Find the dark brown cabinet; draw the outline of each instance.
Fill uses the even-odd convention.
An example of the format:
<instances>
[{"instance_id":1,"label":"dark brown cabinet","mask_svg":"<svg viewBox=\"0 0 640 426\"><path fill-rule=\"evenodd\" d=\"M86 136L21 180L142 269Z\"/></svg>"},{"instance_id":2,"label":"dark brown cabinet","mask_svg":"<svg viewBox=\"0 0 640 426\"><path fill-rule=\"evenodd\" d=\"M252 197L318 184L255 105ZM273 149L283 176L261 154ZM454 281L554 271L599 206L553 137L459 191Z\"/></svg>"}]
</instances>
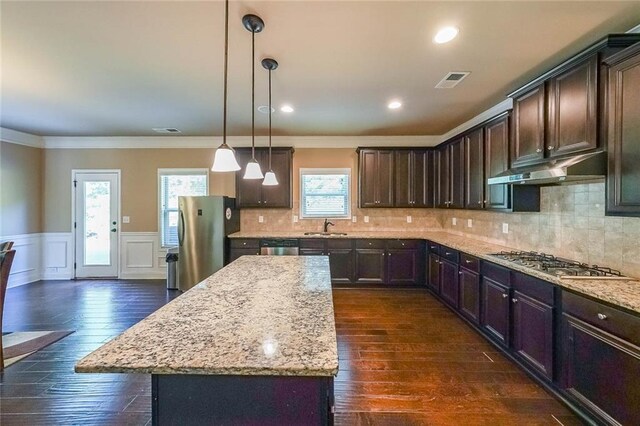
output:
<instances>
[{"instance_id":1,"label":"dark brown cabinet","mask_svg":"<svg viewBox=\"0 0 640 426\"><path fill-rule=\"evenodd\" d=\"M640 73L640 45L636 45L617 54L608 61L610 67L608 71L608 116L607 129L608 151L608 170L606 190L607 194L607 202L606 211L608 215L633 216L640 216Z\"/></svg>"},{"instance_id":2,"label":"dark brown cabinet","mask_svg":"<svg viewBox=\"0 0 640 426\"><path fill-rule=\"evenodd\" d=\"M484 142L484 161L485 179L495 176L509 169L509 126L510 116L505 116L489 122L485 127ZM483 206L488 209L510 209L510 195L513 185L500 184L498 185L486 185L485 195L483 201Z\"/></svg>"},{"instance_id":3,"label":"dark brown cabinet","mask_svg":"<svg viewBox=\"0 0 640 426\"><path fill-rule=\"evenodd\" d=\"M486 334L506 347L508 347L510 342L510 323L511 319L510 310L510 280L511 274L509 269L487 262L483 262L481 268L482 279L481 280L481 327Z\"/></svg>"},{"instance_id":4,"label":"dark brown cabinet","mask_svg":"<svg viewBox=\"0 0 640 426\"><path fill-rule=\"evenodd\" d=\"M464 193L465 191L465 158L464 154L465 146L464 139L460 138L452 143L450 146L451 152L451 183L450 202L449 207L462 209L465 205Z\"/></svg>"},{"instance_id":5,"label":"dark brown cabinet","mask_svg":"<svg viewBox=\"0 0 640 426\"><path fill-rule=\"evenodd\" d=\"M232 262L242 256L249 255L260 255L259 240L257 239L246 239L248 238L237 239L229 239L229 246L230 248L228 257L227 264Z\"/></svg>"},{"instance_id":6,"label":"dark brown cabinet","mask_svg":"<svg viewBox=\"0 0 640 426\"><path fill-rule=\"evenodd\" d=\"M359 205L361 208L378 207L393 207L394 175L394 151L383 149L359 149Z\"/></svg>"},{"instance_id":7,"label":"dark brown cabinet","mask_svg":"<svg viewBox=\"0 0 640 426\"><path fill-rule=\"evenodd\" d=\"M574 66L550 79L547 84L548 96L548 132L546 148L549 158L596 148L598 144L597 131L598 64L598 55L593 55L588 59Z\"/></svg>"},{"instance_id":8,"label":"dark brown cabinet","mask_svg":"<svg viewBox=\"0 0 640 426\"><path fill-rule=\"evenodd\" d=\"M465 166L466 170L465 189L465 208L470 209L480 209L484 208L485 194L484 195L486 183L484 169L484 128L480 127L465 135L464 140Z\"/></svg>"},{"instance_id":9,"label":"dark brown cabinet","mask_svg":"<svg viewBox=\"0 0 640 426\"><path fill-rule=\"evenodd\" d=\"M450 181L451 165L450 156L451 152L448 145L437 148L434 154L435 175L437 179L435 189L434 188L435 203L436 207L443 208L448 208L450 203L451 195L451 186Z\"/></svg>"},{"instance_id":10,"label":"dark brown cabinet","mask_svg":"<svg viewBox=\"0 0 640 426\"><path fill-rule=\"evenodd\" d=\"M435 193L436 206L442 208L464 208L465 178L465 167L464 148L465 150L464 136L457 139L438 148L435 155L436 169L436 173L438 178Z\"/></svg>"},{"instance_id":11,"label":"dark brown cabinet","mask_svg":"<svg viewBox=\"0 0 640 426\"><path fill-rule=\"evenodd\" d=\"M292 162L293 148L273 148L271 164L278 181L278 186L262 186L262 180L246 180L242 178L247 164L251 159L251 148L237 148L236 157L241 169L236 174L236 203L238 208L292 208L291 190L292 186ZM260 165L263 173L267 173L269 166L269 156L267 148L256 148L256 159Z\"/></svg>"},{"instance_id":12,"label":"dark brown cabinet","mask_svg":"<svg viewBox=\"0 0 640 426\"><path fill-rule=\"evenodd\" d=\"M461 314L474 323L478 324L480 320L480 277L478 273L463 267L462 263L458 272L459 276L459 309Z\"/></svg>"},{"instance_id":13,"label":"dark brown cabinet","mask_svg":"<svg viewBox=\"0 0 640 426\"><path fill-rule=\"evenodd\" d=\"M443 258L440 262L440 297L456 309L458 306L459 289L458 268L457 264Z\"/></svg>"},{"instance_id":14,"label":"dark brown cabinet","mask_svg":"<svg viewBox=\"0 0 640 426\"><path fill-rule=\"evenodd\" d=\"M513 350L531 367L551 380L553 372L553 307L515 290L512 300L513 306Z\"/></svg>"},{"instance_id":15,"label":"dark brown cabinet","mask_svg":"<svg viewBox=\"0 0 640 426\"><path fill-rule=\"evenodd\" d=\"M514 98L513 103L513 118L514 122L511 152L511 164L515 167L537 162L544 158L545 129L545 90L544 83Z\"/></svg>"},{"instance_id":16,"label":"dark brown cabinet","mask_svg":"<svg viewBox=\"0 0 640 426\"><path fill-rule=\"evenodd\" d=\"M582 406L603 423L633 425L640 424L640 387L637 382L640 374L640 318L625 313L618 310L567 292L563 292L562 336L562 387L571 399Z\"/></svg>"},{"instance_id":17,"label":"dark brown cabinet","mask_svg":"<svg viewBox=\"0 0 640 426\"><path fill-rule=\"evenodd\" d=\"M423 285L424 281L424 242L420 240L387 240L387 268L388 274L387 279L387 283L391 285L402 285L406 286Z\"/></svg>"},{"instance_id":18,"label":"dark brown cabinet","mask_svg":"<svg viewBox=\"0 0 640 426\"><path fill-rule=\"evenodd\" d=\"M356 249L356 273L355 282L359 284L384 284L386 276L386 266L385 249Z\"/></svg>"},{"instance_id":19,"label":"dark brown cabinet","mask_svg":"<svg viewBox=\"0 0 640 426\"><path fill-rule=\"evenodd\" d=\"M432 169L433 155L431 151L425 150L401 149L403 150L395 150L395 157L394 161L395 173L394 207L433 207L433 190Z\"/></svg>"},{"instance_id":20,"label":"dark brown cabinet","mask_svg":"<svg viewBox=\"0 0 640 426\"><path fill-rule=\"evenodd\" d=\"M333 284L352 284L354 280L354 274L355 270L354 265L355 261L354 257L355 255L354 244L354 240L337 240L327 239L327 245L326 252L329 257L331 274L331 279Z\"/></svg>"}]
</instances>

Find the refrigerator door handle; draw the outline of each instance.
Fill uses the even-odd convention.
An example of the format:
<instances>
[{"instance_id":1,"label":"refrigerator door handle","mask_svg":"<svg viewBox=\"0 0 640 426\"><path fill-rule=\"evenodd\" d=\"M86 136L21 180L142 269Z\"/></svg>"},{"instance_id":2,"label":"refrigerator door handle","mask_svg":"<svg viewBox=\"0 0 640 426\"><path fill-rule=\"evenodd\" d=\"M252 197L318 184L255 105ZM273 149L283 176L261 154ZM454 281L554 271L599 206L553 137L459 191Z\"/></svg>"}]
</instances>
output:
<instances>
[{"instance_id":1,"label":"refrigerator door handle","mask_svg":"<svg viewBox=\"0 0 640 426\"><path fill-rule=\"evenodd\" d=\"M185 224L184 215L182 210L179 210L179 213L181 225L179 228L178 237L178 242L180 247L184 246L183 245L185 232ZM181 233L180 231L181 228Z\"/></svg>"}]
</instances>

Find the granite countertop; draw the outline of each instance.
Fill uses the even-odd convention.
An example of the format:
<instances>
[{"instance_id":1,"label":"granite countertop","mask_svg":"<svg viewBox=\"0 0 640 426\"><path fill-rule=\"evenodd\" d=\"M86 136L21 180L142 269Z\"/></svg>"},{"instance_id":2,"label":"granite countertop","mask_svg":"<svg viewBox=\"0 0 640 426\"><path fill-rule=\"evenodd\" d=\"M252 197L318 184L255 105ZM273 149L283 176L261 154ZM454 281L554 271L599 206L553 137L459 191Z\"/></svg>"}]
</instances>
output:
<instances>
[{"instance_id":1,"label":"granite countertop","mask_svg":"<svg viewBox=\"0 0 640 426\"><path fill-rule=\"evenodd\" d=\"M216 273L76 363L75 371L83 373L139 373L162 374L328 376L334 376L338 370L337 344L328 257L244 256Z\"/></svg>"},{"instance_id":2,"label":"granite countertop","mask_svg":"<svg viewBox=\"0 0 640 426\"><path fill-rule=\"evenodd\" d=\"M422 239L429 240L472 255L477 257L536 277L573 291L626 309L640 314L640 281L634 278L617 280L563 279L551 276L531 268L519 265L490 255L504 250L514 250L514 248L493 244L443 231L354 231L342 236L306 236L301 232L241 232L230 234L229 238L369 238L392 239Z\"/></svg>"}]
</instances>

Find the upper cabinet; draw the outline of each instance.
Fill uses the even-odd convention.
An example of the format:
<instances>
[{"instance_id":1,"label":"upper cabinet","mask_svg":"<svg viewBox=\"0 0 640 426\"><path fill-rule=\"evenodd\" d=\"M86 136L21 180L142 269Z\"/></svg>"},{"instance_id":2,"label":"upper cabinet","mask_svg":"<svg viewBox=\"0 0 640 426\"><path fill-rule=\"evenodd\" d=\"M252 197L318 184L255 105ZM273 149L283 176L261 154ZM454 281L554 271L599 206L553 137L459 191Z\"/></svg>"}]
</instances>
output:
<instances>
[{"instance_id":1,"label":"upper cabinet","mask_svg":"<svg viewBox=\"0 0 640 426\"><path fill-rule=\"evenodd\" d=\"M640 43L610 58L607 62L610 67L608 71L608 111L607 130L608 152L607 201L606 212L611 215L640 216Z\"/></svg>"},{"instance_id":2,"label":"upper cabinet","mask_svg":"<svg viewBox=\"0 0 640 426\"><path fill-rule=\"evenodd\" d=\"M359 203L361 208L376 207L393 207L394 175L394 151L389 149L361 149L359 152Z\"/></svg>"},{"instance_id":3,"label":"upper cabinet","mask_svg":"<svg viewBox=\"0 0 640 426\"><path fill-rule=\"evenodd\" d=\"M436 206L440 208L464 208L464 183L465 176L464 163L465 141L464 137L457 137L456 139L438 148L436 152L437 176L438 179L435 192Z\"/></svg>"},{"instance_id":4,"label":"upper cabinet","mask_svg":"<svg viewBox=\"0 0 640 426\"><path fill-rule=\"evenodd\" d=\"M509 127L510 117L507 115L491 121L484 126L484 177L483 182L485 190L485 196L483 200L483 207L489 209L508 209L510 206L510 194L513 185L502 184L498 185L486 185L486 179L497 175L509 169Z\"/></svg>"},{"instance_id":5,"label":"upper cabinet","mask_svg":"<svg viewBox=\"0 0 640 426\"><path fill-rule=\"evenodd\" d=\"M484 128L481 127L470 132L464 137L465 149L465 167L467 174L465 181L465 208L470 209L483 209L485 197L484 191L485 187L484 158Z\"/></svg>"},{"instance_id":6,"label":"upper cabinet","mask_svg":"<svg viewBox=\"0 0 640 426\"><path fill-rule=\"evenodd\" d=\"M271 166L278 181L278 186L264 186L261 179L243 179L244 172L247 164L251 159L251 148L236 148L236 158L241 168L236 174L236 201L238 208L292 208L292 164L293 148L272 148ZM269 170L269 148L256 148L255 153L256 158L264 174Z\"/></svg>"},{"instance_id":7,"label":"upper cabinet","mask_svg":"<svg viewBox=\"0 0 640 426\"><path fill-rule=\"evenodd\" d=\"M404 149L400 150L395 150L395 161L394 159L395 175L394 207L433 207L433 186L432 171L433 152L425 149Z\"/></svg>"},{"instance_id":8,"label":"upper cabinet","mask_svg":"<svg viewBox=\"0 0 640 426\"><path fill-rule=\"evenodd\" d=\"M607 79L603 72L603 60L620 50L640 40L640 34L623 34L608 36L509 95L513 100L513 135L511 143L511 167L524 166L556 158L603 148L601 140L603 134L598 131L600 124L607 120L603 94L607 85Z\"/></svg>"}]
</instances>

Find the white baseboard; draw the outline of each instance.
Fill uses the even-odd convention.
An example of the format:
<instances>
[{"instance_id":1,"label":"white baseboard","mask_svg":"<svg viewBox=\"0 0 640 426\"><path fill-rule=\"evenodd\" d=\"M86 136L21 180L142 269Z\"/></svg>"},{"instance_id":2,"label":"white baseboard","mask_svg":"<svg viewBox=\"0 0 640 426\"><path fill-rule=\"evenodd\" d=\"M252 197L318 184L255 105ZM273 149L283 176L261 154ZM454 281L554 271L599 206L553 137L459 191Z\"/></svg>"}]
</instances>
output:
<instances>
[{"instance_id":1,"label":"white baseboard","mask_svg":"<svg viewBox=\"0 0 640 426\"><path fill-rule=\"evenodd\" d=\"M15 287L41 280L68 280L74 278L73 259L74 242L72 233L41 233L1 236L0 241L13 241L16 254L9 279L8 288ZM166 279L166 266L165 261L166 249L161 249L159 236L158 232L122 232L120 240L120 266L119 277L123 279Z\"/></svg>"}]
</instances>

